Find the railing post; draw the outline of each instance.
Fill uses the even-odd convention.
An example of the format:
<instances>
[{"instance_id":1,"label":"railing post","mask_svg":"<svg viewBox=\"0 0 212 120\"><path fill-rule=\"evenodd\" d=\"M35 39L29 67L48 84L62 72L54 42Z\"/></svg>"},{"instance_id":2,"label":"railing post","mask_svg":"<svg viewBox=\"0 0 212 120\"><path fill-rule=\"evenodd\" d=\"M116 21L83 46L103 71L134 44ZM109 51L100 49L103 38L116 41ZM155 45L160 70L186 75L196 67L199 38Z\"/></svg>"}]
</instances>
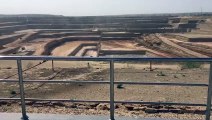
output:
<instances>
[{"instance_id":1,"label":"railing post","mask_svg":"<svg viewBox=\"0 0 212 120\"><path fill-rule=\"evenodd\" d=\"M114 115L115 108L114 105L114 62L112 59L110 62L110 120L115 120Z\"/></svg>"},{"instance_id":2,"label":"railing post","mask_svg":"<svg viewBox=\"0 0 212 120\"><path fill-rule=\"evenodd\" d=\"M54 71L54 60L52 60L52 71Z\"/></svg>"},{"instance_id":3,"label":"railing post","mask_svg":"<svg viewBox=\"0 0 212 120\"><path fill-rule=\"evenodd\" d=\"M211 112L211 103L212 89L212 62L210 62L210 66L209 77L208 93L207 100L206 116L206 120L210 120Z\"/></svg>"},{"instance_id":4,"label":"railing post","mask_svg":"<svg viewBox=\"0 0 212 120\"><path fill-rule=\"evenodd\" d=\"M150 61L150 71L153 71L152 66L152 61Z\"/></svg>"},{"instance_id":5,"label":"railing post","mask_svg":"<svg viewBox=\"0 0 212 120\"><path fill-rule=\"evenodd\" d=\"M21 100L22 114L22 118L20 119L24 120L28 120L28 116L26 114L26 109L25 102L24 87L23 78L22 74L23 76L22 71L22 63L20 59L18 59L17 62L18 72L19 82L20 94Z\"/></svg>"}]
</instances>

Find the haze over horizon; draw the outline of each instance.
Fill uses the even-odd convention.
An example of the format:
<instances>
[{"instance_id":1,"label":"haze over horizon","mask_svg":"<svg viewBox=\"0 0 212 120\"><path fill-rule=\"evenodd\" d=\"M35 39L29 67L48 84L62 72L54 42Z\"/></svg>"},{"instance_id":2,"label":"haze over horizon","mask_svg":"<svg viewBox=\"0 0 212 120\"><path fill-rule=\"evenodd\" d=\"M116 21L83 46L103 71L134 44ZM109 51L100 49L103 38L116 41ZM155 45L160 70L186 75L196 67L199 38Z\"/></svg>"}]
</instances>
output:
<instances>
[{"instance_id":1,"label":"haze over horizon","mask_svg":"<svg viewBox=\"0 0 212 120\"><path fill-rule=\"evenodd\" d=\"M156 0L101 0L62 0L62 2L58 0L27 0L29 1L23 0L0 0L1 4L0 5L0 14L50 14L54 15L75 16L87 16L110 15L114 15L137 14L148 14L169 13L178 13L203 12L212 12L212 0Z\"/></svg>"}]
</instances>

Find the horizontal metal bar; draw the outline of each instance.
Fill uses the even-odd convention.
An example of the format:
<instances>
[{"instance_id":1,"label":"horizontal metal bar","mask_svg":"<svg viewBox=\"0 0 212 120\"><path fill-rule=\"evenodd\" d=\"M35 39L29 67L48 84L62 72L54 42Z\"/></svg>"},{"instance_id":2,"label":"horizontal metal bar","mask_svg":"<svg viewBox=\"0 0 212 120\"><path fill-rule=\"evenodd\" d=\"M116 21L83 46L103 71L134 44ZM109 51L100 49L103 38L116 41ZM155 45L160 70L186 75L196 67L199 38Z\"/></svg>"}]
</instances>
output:
<instances>
[{"instance_id":1,"label":"horizontal metal bar","mask_svg":"<svg viewBox=\"0 0 212 120\"><path fill-rule=\"evenodd\" d=\"M155 105L171 105L186 106L207 106L206 104L202 104L186 103L176 103L172 102L174 103L170 102L151 102L135 101L114 101L114 103L118 103L131 104L140 104ZM63 99L45 99L29 98L25 98L25 101L46 101L61 102L74 102L81 103L79 102L84 103L110 103L110 101L98 100L79 100ZM0 100L22 100L19 98L0 98Z\"/></svg>"},{"instance_id":2,"label":"horizontal metal bar","mask_svg":"<svg viewBox=\"0 0 212 120\"><path fill-rule=\"evenodd\" d=\"M90 84L108 84L111 82L107 81L87 81L73 80L24 80L25 83L36 83L34 82L41 83L75 83Z\"/></svg>"},{"instance_id":3,"label":"horizontal metal bar","mask_svg":"<svg viewBox=\"0 0 212 120\"><path fill-rule=\"evenodd\" d=\"M78 100L64 99L45 99L31 98L25 98L25 101L45 101L60 102L80 102L95 103L110 103L110 101L106 101L96 100ZM22 99L18 98L0 98L0 101L5 101L3 100L7 101L14 100L18 100L18 101Z\"/></svg>"},{"instance_id":4,"label":"horizontal metal bar","mask_svg":"<svg viewBox=\"0 0 212 120\"><path fill-rule=\"evenodd\" d=\"M143 82L124 82L120 81L122 82L113 82L116 84L126 84L141 85L155 85L170 86L193 86L206 87L209 85L207 84L193 83L161 83L163 82L157 83Z\"/></svg>"},{"instance_id":5,"label":"horizontal metal bar","mask_svg":"<svg viewBox=\"0 0 212 120\"><path fill-rule=\"evenodd\" d=\"M20 98L0 98L0 101L7 101L14 100L18 100L18 101L22 99Z\"/></svg>"},{"instance_id":6,"label":"horizontal metal bar","mask_svg":"<svg viewBox=\"0 0 212 120\"><path fill-rule=\"evenodd\" d=\"M0 79L0 83L4 82L7 83L15 83L13 82L18 83L19 81L18 80L14 80L10 79L11 80L7 79Z\"/></svg>"},{"instance_id":7,"label":"horizontal metal bar","mask_svg":"<svg viewBox=\"0 0 212 120\"><path fill-rule=\"evenodd\" d=\"M192 86L196 87L200 86L198 87L208 87L208 84L192 83L161 83L163 82L159 83L143 82L130 82L120 81L118 82L114 82L114 84L122 84L137 85L153 85L168 86L188 86L192 87ZM72 80L25 80L22 82L29 83L74 83L89 84L110 84L110 81L88 81ZM0 83L3 82L9 83L14 82L18 82L18 80L1 80L0 78Z\"/></svg>"},{"instance_id":8,"label":"horizontal metal bar","mask_svg":"<svg viewBox=\"0 0 212 120\"><path fill-rule=\"evenodd\" d=\"M111 57L64 57L48 56L0 56L0 60L31 60L52 60L69 61L112 61L110 60L117 61L162 61L179 62L183 62L187 61L194 62L212 62L212 58L151 58L135 57L131 58Z\"/></svg>"}]
</instances>

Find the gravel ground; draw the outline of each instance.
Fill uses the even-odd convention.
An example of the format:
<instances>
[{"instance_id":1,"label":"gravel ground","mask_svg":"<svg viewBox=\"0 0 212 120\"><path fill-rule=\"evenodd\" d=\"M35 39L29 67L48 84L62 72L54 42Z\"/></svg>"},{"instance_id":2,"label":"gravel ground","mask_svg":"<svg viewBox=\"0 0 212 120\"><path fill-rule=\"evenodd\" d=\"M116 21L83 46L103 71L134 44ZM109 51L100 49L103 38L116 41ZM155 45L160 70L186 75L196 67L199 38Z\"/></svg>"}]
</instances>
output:
<instances>
[{"instance_id":1,"label":"gravel ground","mask_svg":"<svg viewBox=\"0 0 212 120\"><path fill-rule=\"evenodd\" d=\"M207 91L207 87L197 87L167 86L156 86L122 85L120 89L117 84L115 87L115 100L132 101L159 102L178 102L199 103L201 104L206 103ZM150 72L148 68L128 64L121 67L116 63L115 76L115 81L154 82L163 82L196 83L208 83L208 76L209 72L207 68L186 69L182 70L173 68L156 68ZM31 84L26 84L24 89L27 89L26 96L27 97L50 99L51 98L87 100L93 100L94 98L97 100L109 100L109 85L73 84L42 84L35 83ZM174 106L154 105L156 106L146 105L139 105L117 104L116 107L116 114L120 116L129 116L152 117L170 118L189 119L204 119L205 107ZM86 115L109 115L109 104L70 103L50 102L35 102L37 103L27 102L27 111L31 113L44 113L67 114L73 114L77 115L81 114ZM93 66L95 67L69 68L56 68L55 70L61 72L56 75L54 79L90 80L96 80L104 81L109 80L109 73L107 67ZM24 74L25 79L34 79L36 78L45 79L53 73L51 69L45 68L40 69L38 68ZM16 91L15 97L19 97L18 92L18 84L0 83L0 90L1 92L0 97L13 97L11 91ZM0 112L20 112L20 102L10 102L0 101ZM15 71L11 69L8 75ZM3 69L0 74L5 74Z\"/></svg>"}]
</instances>

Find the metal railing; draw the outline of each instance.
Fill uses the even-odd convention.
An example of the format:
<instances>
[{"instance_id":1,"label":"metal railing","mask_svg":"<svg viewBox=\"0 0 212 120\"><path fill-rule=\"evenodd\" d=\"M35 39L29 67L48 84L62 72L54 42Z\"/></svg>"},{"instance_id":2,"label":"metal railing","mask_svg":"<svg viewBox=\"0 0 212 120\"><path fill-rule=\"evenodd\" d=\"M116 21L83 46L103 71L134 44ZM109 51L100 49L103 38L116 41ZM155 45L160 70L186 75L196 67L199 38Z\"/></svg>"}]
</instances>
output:
<instances>
[{"instance_id":1,"label":"metal railing","mask_svg":"<svg viewBox=\"0 0 212 120\"><path fill-rule=\"evenodd\" d=\"M110 105L110 120L115 120L114 112L115 110L114 104L117 103L141 104L165 105L170 105L191 106L205 106L206 110L205 114L206 116L206 120L210 120L211 111L211 107L212 85L212 58L115 58L101 57L97 58L91 57L62 57L40 56L0 56L0 60L16 60L17 62L18 74L19 79L18 80L6 79L0 79L0 82L9 82L14 83L18 82L19 84L20 94L20 98L0 98L0 100L19 100L21 101L22 113L22 118L23 120L27 120L29 119L27 115L26 110L25 101L51 101L72 102L88 102L105 103L109 103ZM119 62L121 61L125 61L125 62L129 61L156 62L202 62L209 63L210 65L209 83L207 84L195 83L161 83L139 82L132 82L120 81L118 82L114 81L114 62ZM85 81L63 80L50 80L52 81L46 80L25 80L23 79L22 60L29 60L58 61L98 61L109 62L110 66L110 80L108 81ZM115 101L114 98L114 85L116 84L121 84L142 85L152 85L173 86L179 86L200 87L207 87L208 91L207 96L207 103L205 104L187 103L183 103L161 102L154 102L132 101ZM24 83L76 83L97 84L109 84L110 86L110 100L108 101L90 100L81 100L59 99L43 99L29 98L25 98Z\"/></svg>"}]
</instances>

